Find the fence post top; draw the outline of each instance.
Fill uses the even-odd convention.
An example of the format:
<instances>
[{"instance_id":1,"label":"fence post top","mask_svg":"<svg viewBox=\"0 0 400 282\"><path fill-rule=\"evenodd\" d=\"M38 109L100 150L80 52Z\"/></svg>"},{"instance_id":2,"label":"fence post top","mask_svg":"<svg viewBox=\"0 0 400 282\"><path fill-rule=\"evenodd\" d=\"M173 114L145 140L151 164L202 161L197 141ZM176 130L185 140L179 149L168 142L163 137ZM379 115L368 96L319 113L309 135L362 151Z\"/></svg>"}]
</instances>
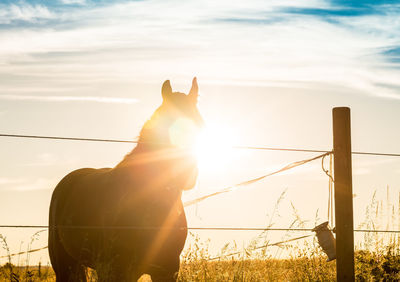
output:
<instances>
[{"instance_id":1,"label":"fence post top","mask_svg":"<svg viewBox=\"0 0 400 282\"><path fill-rule=\"evenodd\" d=\"M334 106L333 111L350 111L350 107L346 107L344 106L342 107L335 107Z\"/></svg>"}]
</instances>

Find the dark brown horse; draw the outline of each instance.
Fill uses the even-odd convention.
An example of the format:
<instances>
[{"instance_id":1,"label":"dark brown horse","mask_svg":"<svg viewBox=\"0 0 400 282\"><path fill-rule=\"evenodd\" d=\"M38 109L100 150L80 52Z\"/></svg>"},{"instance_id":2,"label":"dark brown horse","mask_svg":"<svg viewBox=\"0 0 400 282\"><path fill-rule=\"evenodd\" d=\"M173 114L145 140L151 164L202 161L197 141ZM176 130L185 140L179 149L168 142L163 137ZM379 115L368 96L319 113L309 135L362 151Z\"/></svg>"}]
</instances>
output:
<instances>
[{"instance_id":1,"label":"dark brown horse","mask_svg":"<svg viewBox=\"0 0 400 282\"><path fill-rule=\"evenodd\" d=\"M187 234L187 223L181 199L182 190L191 189L195 184L197 176L197 165L190 146L197 131L201 128L203 121L197 108L198 87L195 77L189 95L172 91L169 81L165 81L162 87L162 104L142 128L137 145L116 167L99 169L85 168L74 171L64 177L54 190L50 206L49 223L49 255L58 281L86 281L86 266L95 269L100 281L135 281L144 273L150 274L153 281L175 281L180 265L180 254L184 246Z\"/></svg>"}]
</instances>

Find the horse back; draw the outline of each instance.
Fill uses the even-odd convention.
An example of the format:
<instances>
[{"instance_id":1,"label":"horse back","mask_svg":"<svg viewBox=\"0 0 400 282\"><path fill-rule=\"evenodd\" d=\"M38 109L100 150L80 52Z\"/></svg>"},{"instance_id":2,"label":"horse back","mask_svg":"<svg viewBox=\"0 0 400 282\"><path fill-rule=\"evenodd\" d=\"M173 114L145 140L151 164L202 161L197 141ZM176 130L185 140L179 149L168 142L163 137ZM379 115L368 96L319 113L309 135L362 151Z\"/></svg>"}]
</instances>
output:
<instances>
[{"instance_id":1,"label":"horse back","mask_svg":"<svg viewBox=\"0 0 400 282\"><path fill-rule=\"evenodd\" d=\"M60 225L71 221L72 217L70 213L72 211L79 212L82 216L92 208L90 204L93 200L88 201L89 198L95 199L97 195L101 194L98 190L103 190L106 183L106 175L112 169L108 168L97 169L89 168L82 168L74 171L65 176L54 189L50 205L50 223ZM84 201L85 205L81 205Z\"/></svg>"}]
</instances>

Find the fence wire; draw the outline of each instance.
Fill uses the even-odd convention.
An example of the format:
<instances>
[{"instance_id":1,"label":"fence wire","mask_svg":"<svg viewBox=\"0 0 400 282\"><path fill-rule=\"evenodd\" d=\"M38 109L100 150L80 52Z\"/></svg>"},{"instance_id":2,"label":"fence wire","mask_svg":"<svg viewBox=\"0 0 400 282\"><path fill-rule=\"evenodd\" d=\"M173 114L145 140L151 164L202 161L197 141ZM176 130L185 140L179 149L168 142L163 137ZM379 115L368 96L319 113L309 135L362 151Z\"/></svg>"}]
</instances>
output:
<instances>
[{"instance_id":1,"label":"fence wire","mask_svg":"<svg viewBox=\"0 0 400 282\"><path fill-rule=\"evenodd\" d=\"M72 226L60 226L38 225L0 225L0 228L16 228L39 229L61 228L72 229L97 229L101 230L105 229L128 230L161 230L165 229L170 230L185 230L208 231L279 231L302 232L307 232L314 231L314 228L274 228L252 227L170 227L148 226ZM400 233L400 230L358 229L354 229L353 232L368 233ZM335 229L327 229L330 231L335 232Z\"/></svg>"},{"instance_id":2,"label":"fence wire","mask_svg":"<svg viewBox=\"0 0 400 282\"><path fill-rule=\"evenodd\" d=\"M169 229L192 230L203 231L201 230L214 231L279 231L306 232L315 231L311 228L270 228L248 227L186 227L176 228L149 226L61 226L34 225L0 225L0 228L33 228L44 229L57 228L80 229L98 229L102 230L106 229L123 230L154 230ZM248 146L232 146L233 149L239 149L280 151L324 153L312 158L292 163L274 172L233 185L229 186L218 191L184 203L185 207L192 205L209 198L224 193L229 192L239 187L248 185L259 181L265 178L304 164L317 159L325 157L335 152L324 150L320 150L297 148L283 148ZM133 140L105 139L93 138L69 137L32 135L10 134L6 134L0 133L0 137L21 138L58 140L77 141L102 142L115 143L126 143L137 144L140 142ZM359 155L387 156L394 157L400 157L400 154L394 153L385 153L369 152L353 151L352 154ZM354 229L353 232L376 233L400 233L400 230L380 230L358 229ZM306 235L284 241L254 248L259 249L271 246L282 244L287 242L304 238L312 235ZM47 248L47 246L41 248L13 254L6 256L0 257L1 258L40 251ZM241 253L241 252L227 254L229 256ZM211 260L218 259L219 257L209 259ZM335 231L333 228L329 231Z\"/></svg>"},{"instance_id":3,"label":"fence wire","mask_svg":"<svg viewBox=\"0 0 400 282\"><path fill-rule=\"evenodd\" d=\"M217 195L233 191L234 189L248 185L259 181L264 179L268 177L285 171L307 163L326 156L331 154L333 152L328 152L309 159L294 162L289 164L278 170L261 176L256 178L252 179L236 184L226 187L217 191L198 198L184 203L184 207L190 206L197 203L207 199L211 197L217 196Z\"/></svg>"},{"instance_id":4,"label":"fence wire","mask_svg":"<svg viewBox=\"0 0 400 282\"><path fill-rule=\"evenodd\" d=\"M59 140L74 141L102 142L115 143L127 143L138 144L139 142L135 140L110 139L94 138L70 137L52 136L32 135L14 134L10 134L0 133L0 137L20 138L41 139ZM315 153L327 153L331 150L310 149L300 148L287 148L271 147L255 146L235 145L231 148L238 149L258 150L277 151L304 152ZM387 153L373 152L353 151L352 154L359 155L387 156L396 157L400 157L400 153Z\"/></svg>"}]
</instances>

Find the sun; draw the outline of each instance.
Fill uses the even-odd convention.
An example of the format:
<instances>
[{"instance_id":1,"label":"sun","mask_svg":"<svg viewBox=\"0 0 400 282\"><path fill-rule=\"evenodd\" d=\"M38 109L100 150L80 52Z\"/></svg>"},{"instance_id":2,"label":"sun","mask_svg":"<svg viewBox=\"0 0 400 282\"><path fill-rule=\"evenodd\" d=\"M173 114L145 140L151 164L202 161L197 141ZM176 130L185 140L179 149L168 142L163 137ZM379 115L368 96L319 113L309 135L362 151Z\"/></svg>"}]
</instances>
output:
<instances>
[{"instance_id":1,"label":"sun","mask_svg":"<svg viewBox=\"0 0 400 282\"><path fill-rule=\"evenodd\" d=\"M236 138L234 133L230 128L214 126L207 126L198 134L194 150L197 158L198 164L200 170L208 170L223 169L233 160L235 153L233 147L235 143Z\"/></svg>"},{"instance_id":2,"label":"sun","mask_svg":"<svg viewBox=\"0 0 400 282\"><path fill-rule=\"evenodd\" d=\"M184 118L176 120L169 130L169 134L171 143L179 148L189 148L191 152L196 158L200 171L221 171L227 169L237 155L233 147L237 140L236 136L233 132L232 128L214 123L213 126L207 126L198 131L199 128L189 119Z\"/></svg>"}]
</instances>

